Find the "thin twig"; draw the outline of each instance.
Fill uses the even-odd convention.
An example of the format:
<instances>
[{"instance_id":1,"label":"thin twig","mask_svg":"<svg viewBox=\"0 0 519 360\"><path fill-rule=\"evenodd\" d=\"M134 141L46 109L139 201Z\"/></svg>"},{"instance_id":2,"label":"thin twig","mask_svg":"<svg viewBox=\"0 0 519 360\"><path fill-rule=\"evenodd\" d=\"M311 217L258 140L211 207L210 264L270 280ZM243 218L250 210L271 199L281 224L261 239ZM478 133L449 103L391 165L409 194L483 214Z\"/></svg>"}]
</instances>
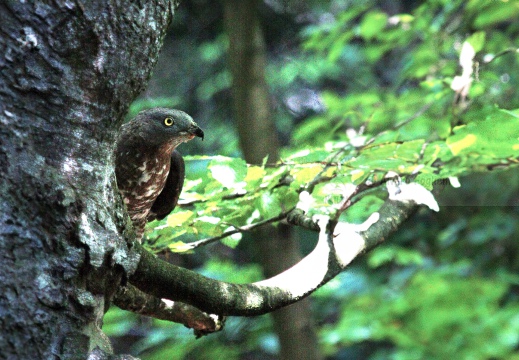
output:
<instances>
[{"instance_id":1,"label":"thin twig","mask_svg":"<svg viewBox=\"0 0 519 360\"><path fill-rule=\"evenodd\" d=\"M266 164L265 167L278 168L276 167L287 166L297 166L301 167L317 165L325 165L329 164L333 165L337 165L337 163L330 162L324 161L319 161L299 162L292 162L294 161L289 162L281 160L278 164Z\"/></svg>"},{"instance_id":2,"label":"thin twig","mask_svg":"<svg viewBox=\"0 0 519 360\"><path fill-rule=\"evenodd\" d=\"M340 207L333 218L333 220L337 221L342 213L347 209L357 202L353 198L360 194L364 192L378 187L387 182L390 178L383 178L382 180L368 184L368 183L364 182L356 186L354 190L342 202Z\"/></svg>"},{"instance_id":3,"label":"thin twig","mask_svg":"<svg viewBox=\"0 0 519 360\"><path fill-rule=\"evenodd\" d=\"M227 237L241 232L250 231L259 227L278 221L285 219L290 211L286 212L283 212L273 217L263 220L262 221L244 226L227 231L218 236L213 237L204 239L190 243L185 245L191 250L220 240Z\"/></svg>"},{"instance_id":4,"label":"thin twig","mask_svg":"<svg viewBox=\"0 0 519 360\"><path fill-rule=\"evenodd\" d=\"M214 196L209 198L200 199L192 200L181 200L177 203L179 207L188 207L192 206L196 204L202 204L211 201L215 201ZM287 174L281 178L277 184L269 189L272 190L283 186L287 186L291 184L293 180L287 171ZM222 201L229 200L233 200L241 198L251 194L246 191L245 192L241 192L225 195L218 199ZM312 163L308 163L298 164L299 165L319 164L319 162ZM266 187L259 190L268 189Z\"/></svg>"},{"instance_id":5,"label":"thin twig","mask_svg":"<svg viewBox=\"0 0 519 360\"><path fill-rule=\"evenodd\" d=\"M200 199L192 200L179 200L178 205L180 207L186 207L191 206L196 204L205 203L210 201L214 201L214 198L209 198ZM219 200L232 200L244 197L250 193L247 192L244 192L240 193L234 193L222 196Z\"/></svg>"},{"instance_id":6,"label":"thin twig","mask_svg":"<svg viewBox=\"0 0 519 360\"><path fill-rule=\"evenodd\" d=\"M338 156L345 151L346 151L347 146L352 146L348 143L347 145L341 148L334 154L330 160L325 163L323 168L311 181L307 183L304 189L309 193L311 194L313 191L316 185L323 181L324 178L328 179L331 177L323 177L324 172L328 170L331 166L337 166L339 165L335 161Z\"/></svg>"},{"instance_id":7,"label":"thin twig","mask_svg":"<svg viewBox=\"0 0 519 360\"><path fill-rule=\"evenodd\" d=\"M397 124L395 124L395 126L390 129L392 131L396 130L411 122L419 117L429 109L434 103L435 102L431 102L424 105L415 113L408 118ZM380 133L373 137L369 140L362 146L363 149L372 143L378 138L382 135L386 134L389 130L386 130Z\"/></svg>"},{"instance_id":8,"label":"thin twig","mask_svg":"<svg viewBox=\"0 0 519 360\"><path fill-rule=\"evenodd\" d=\"M499 57L511 53L519 53L519 48L508 48L499 52L490 59L486 61L484 59L483 64L489 64Z\"/></svg>"},{"instance_id":9,"label":"thin twig","mask_svg":"<svg viewBox=\"0 0 519 360\"><path fill-rule=\"evenodd\" d=\"M392 130L396 130L416 119L425 113L434 103L435 102L430 102L421 107L418 111L407 119L395 125L394 129Z\"/></svg>"}]
</instances>

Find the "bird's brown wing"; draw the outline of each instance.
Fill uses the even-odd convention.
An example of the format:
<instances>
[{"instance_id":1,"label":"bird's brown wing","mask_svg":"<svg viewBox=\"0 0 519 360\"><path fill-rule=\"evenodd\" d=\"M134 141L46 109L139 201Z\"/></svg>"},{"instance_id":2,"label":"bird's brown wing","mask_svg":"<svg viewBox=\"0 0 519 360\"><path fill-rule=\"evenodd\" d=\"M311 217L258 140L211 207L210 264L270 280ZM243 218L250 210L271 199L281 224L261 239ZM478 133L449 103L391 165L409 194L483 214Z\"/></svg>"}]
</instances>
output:
<instances>
[{"instance_id":1,"label":"bird's brown wing","mask_svg":"<svg viewBox=\"0 0 519 360\"><path fill-rule=\"evenodd\" d=\"M176 150L172 152L170 170L164 187L162 191L156 199L151 208L147 220L150 221L156 219L160 220L166 217L176 206L183 186L185 175L185 166L184 161L180 153Z\"/></svg>"}]
</instances>

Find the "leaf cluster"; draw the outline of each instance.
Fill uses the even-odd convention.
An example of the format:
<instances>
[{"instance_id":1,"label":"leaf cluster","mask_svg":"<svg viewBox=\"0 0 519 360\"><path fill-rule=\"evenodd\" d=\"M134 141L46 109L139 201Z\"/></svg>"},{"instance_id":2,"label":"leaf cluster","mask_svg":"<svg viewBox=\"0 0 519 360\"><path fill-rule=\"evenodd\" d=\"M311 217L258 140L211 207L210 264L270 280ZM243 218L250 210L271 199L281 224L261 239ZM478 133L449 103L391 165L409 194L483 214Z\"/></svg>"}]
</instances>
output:
<instances>
[{"instance_id":1,"label":"leaf cluster","mask_svg":"<svg viewBox=\"0 0 519 360\"><path fill-rule=\"evenodd\" d=\"M387 194L383 184L389 171L431 189L433 183L447 179L455 185L460 176L462 188L447 192L450 201L459 200L461 204L485 196L506 203L514 196L518 176L512 170L519 162L519 79L516 75L519 2L486 0L454 1L432 0L421 2L391 16L373 0L350 2L340 14L333 13L333 20L305 26L300 33L303 52L283 63L276 63L268 68L273 93L303 85L317 88L323 111L291 127L296 122L286 114L278 118L278 127L290 140L278 163L247 164L239 158L220 156L186 157L187 177L179 208L163 221L150 224L147 234L150 249L189 252L194 241L231 235L221 241L234 248L245 231L258 224L279 222L294 206L304 206L310 214L336 215L348 203L341 220L359 222L378 209ZM419 213L416 221L402 229L386 246L380 246L346 273L333 280L315 296L317 317L321 320L321 338L327 354L355 358L435 359L454 358L512 358L519 339L516 293L517 279L512 275L519 270L515 240L519 233L518 211L487 207L482 209L442 207L438 215ZM465 98L451 88L454 78L463 72L459 57L466 42L474 49L472 81ZM223 72L207 78L197 96L207 100L229 85ZM180 341L164 328L148 338L167 352L168 337ZM213 44L200 50L210 62L220 56L223 42L219 37ZM220 264L212 275L240 272ZM265 333L264 323L249 331L258 336ZM310 192L303 205L300 195L304 190ZM463 177L480 172L487 177ZM239 355L229 352L230 359Z\"/></svg>"}]
</instances>

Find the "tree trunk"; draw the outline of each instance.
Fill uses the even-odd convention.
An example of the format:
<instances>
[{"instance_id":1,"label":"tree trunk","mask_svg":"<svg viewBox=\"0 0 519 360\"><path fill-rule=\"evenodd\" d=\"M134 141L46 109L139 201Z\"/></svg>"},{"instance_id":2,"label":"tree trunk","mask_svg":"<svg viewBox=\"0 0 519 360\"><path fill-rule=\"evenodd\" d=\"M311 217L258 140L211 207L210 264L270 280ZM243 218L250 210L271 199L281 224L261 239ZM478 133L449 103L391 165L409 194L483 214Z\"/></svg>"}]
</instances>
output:
<instances>
[{"instance_id":1,"label":"tree trunk","mask_svg":"<svg viewBox=\"0 0 519 360\"><path fill-rule=\"evenodd\" d=\"M275 332L278 336L280 344L280 359L285 360L299 359L306 360L314 360L323 358L319 347L311 306L311 300L308 298L278 310L272 313ZM266 277L271 277L281 273L301 259L298 243L292 235L291 227L281 225L276 228L267 229L267 234L264 234L266 240L259 242L263 268Z\"/></svg>"},{"instance_id":2,"label":"tree trunk","mask_svg":"<svg viewBox=\"0 0 519 360\"><path fill-rule=\"evenodd\" d=\"M279 145L271 111L270 97L265 78L266 55L264 41L257 14L258 0L225 0L224 5L225 25L230 38L229 59L233 80L232 86L234 107L241 147L247 162L259 164L267 154L270 161L276 161L279 156ZM273 313L274 327L280 341L281 352L280 359L321 359L311 313L309 300L304 300ZM270 277L280 273L299 261L301 257L296 241L292 238L290 229L284 226L261 230L257 238L262 240L256 243L262 260L265 276Z\"/></svg>"},{"instance_id":3,"label":"tree trunk","mask_svg":"<svg viewBox=\"0 0 519 360\"><path fill-rule=\"evenodd\" d=\"M171 16L171 4L167 1L84 1L24 2L7 0L0 3L0 54L0 235L0 359L85 359L94 348L98 356L112 352L100 329L104 311L126 272L136 265L135 259L126 259L127 247L123 234L127 221L115 185L112 154L115 135L129 104L142 89L156 60L164 33Z\"/></svg>"}]
</instances>

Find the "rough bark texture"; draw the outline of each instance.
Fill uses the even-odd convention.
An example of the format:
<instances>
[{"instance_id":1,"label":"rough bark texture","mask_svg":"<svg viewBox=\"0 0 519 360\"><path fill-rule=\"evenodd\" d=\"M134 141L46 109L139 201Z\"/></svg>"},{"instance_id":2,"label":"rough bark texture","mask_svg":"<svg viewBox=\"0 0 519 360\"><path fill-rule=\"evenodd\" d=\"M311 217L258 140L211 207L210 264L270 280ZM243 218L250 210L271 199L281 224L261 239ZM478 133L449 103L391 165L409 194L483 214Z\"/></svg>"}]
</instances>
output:
<instances>
[{"instance_id":1,"label":"rough bark texture","mask_svg":"<svg viewBox=\"0 0 519 360\"><path fill-rule=\"evenodd\" d=\"M15 359L85 359L95 347L98 358L111 351L109 343L102 335L100 327L105 307L121 281L124 273L137 263L136 259L128 259L125 239L121 235L127 225L114 184L112 153L115 135L130 102L142 89L156 60L164 32L171 17L170 1L129 1L122 0L100 1L7 1L0 3L0 227L0 329L3 334L0 338L0 358Z\"/></svg>"},{"instance_id":2,"label":"rough bark texture","mask_svg":"<svg viewBox=\"0 0 519 360\"><path fill-rule=\"evenodd\" d=\"M225 24L230 38L229 59L233 80L233 95L234 107L241 147L247 162L259 164L267 154L271 162L279 159L279 144L274 124L269 92L265 77L266 57L265 44L257 12L258 0L225 0ZM274 328L280 342L280 359L316 360L322 358L314 328L310 302L306 299L273 313ZM282 226L259 230L257 238L262 240L256 242L265 276L270 277L280 273L302 259L296 241L292 236L289 228Z\"/></svg>"},{"instance_id":3,"label":"rough bark texture","mask_svg":"<svg viewBox=\"0 0 519 360\"><path fill-rule=\"evenodd\" d=\"M188 304L158 298L143 292L128 283L126 286L121 286L113 299L114 304L123 309L136 313L172 322L180 323L189 328L194 329L194 333L198 337L218 331L222 329L225 319L224 317L212 316Z\"/></svg>"}]
</instances>

